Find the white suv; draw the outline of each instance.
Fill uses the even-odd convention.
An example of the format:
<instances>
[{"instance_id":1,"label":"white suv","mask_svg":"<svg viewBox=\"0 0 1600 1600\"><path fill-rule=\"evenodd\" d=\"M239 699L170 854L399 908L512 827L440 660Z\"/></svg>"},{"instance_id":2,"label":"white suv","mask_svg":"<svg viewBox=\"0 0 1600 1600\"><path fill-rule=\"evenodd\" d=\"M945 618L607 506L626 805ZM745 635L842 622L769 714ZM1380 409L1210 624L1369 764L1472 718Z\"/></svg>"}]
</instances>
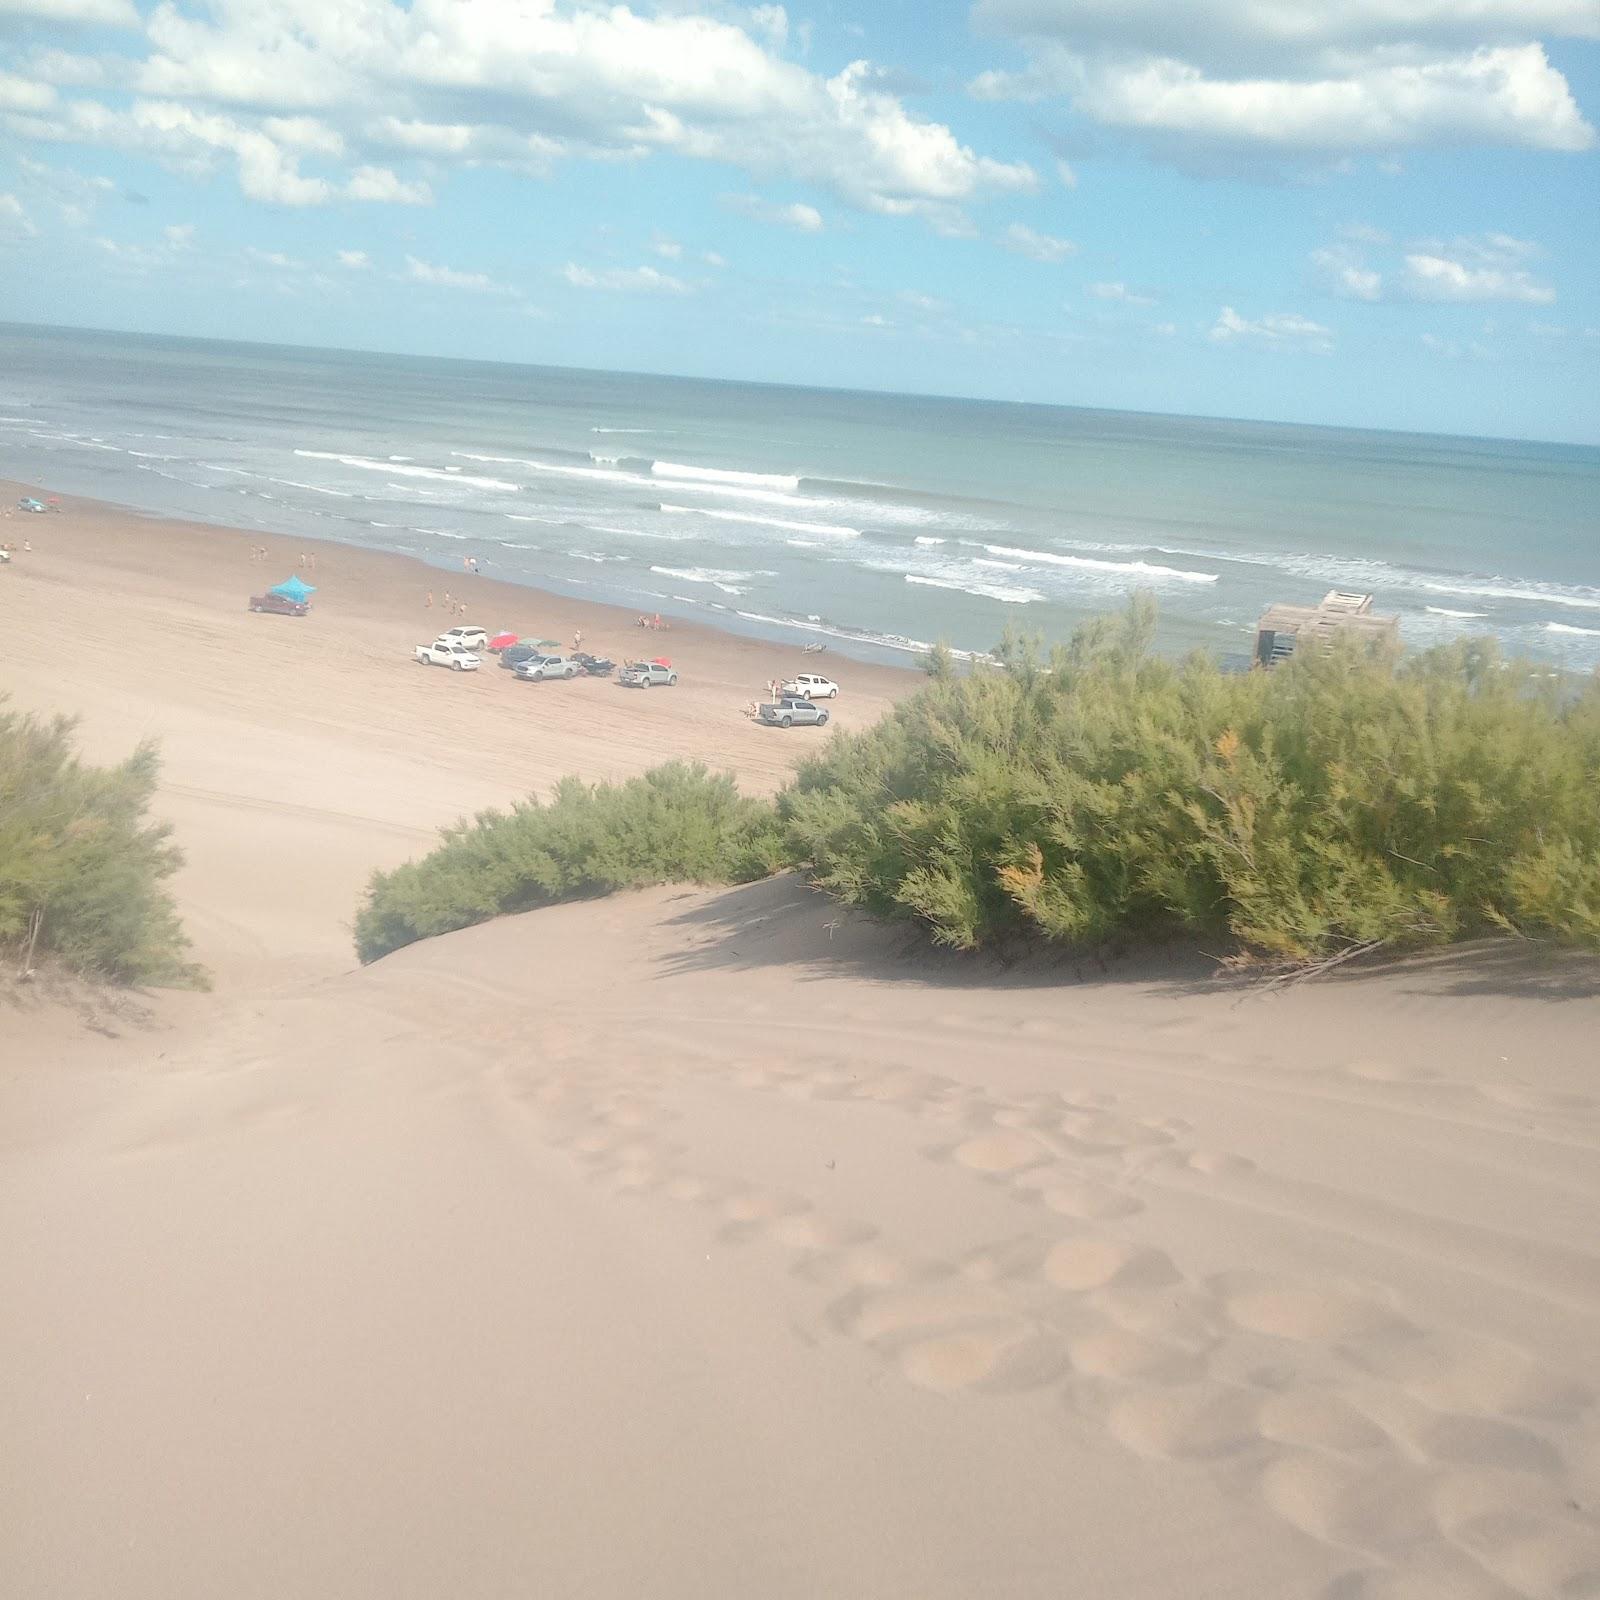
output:
<instances>
[{"instance_id":1,"label":"white suv","mask_svg":"<svg viewBox=\"0 0 1600 1600\"><path fill-rule=\"evenodd\" d=\"M439 636L439 642L459 644L469 650L475 651L485 649L489 637L482 627L462 625L450 628Z\"/></svg>"},{"instance_id":2,"label":"white suv","mask_svg":"<svg viewBox=\"0 0 1600 1600\"><path fill-rule=\"evenodd\" d=\"M838 698L839 686L825 677L815 674L800 674L782 684L781 696L804 698L809 700Z\"/></svg>"}]
</instances>

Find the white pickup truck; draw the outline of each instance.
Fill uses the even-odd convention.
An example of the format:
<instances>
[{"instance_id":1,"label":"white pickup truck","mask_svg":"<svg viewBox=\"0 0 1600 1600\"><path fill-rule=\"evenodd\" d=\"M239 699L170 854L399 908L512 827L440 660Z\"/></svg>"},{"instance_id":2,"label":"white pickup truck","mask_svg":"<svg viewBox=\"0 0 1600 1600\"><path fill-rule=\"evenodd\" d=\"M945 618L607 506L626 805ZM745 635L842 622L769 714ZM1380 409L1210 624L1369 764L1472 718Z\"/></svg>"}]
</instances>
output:
<instances>
[{"instance_id":1,"label":"white pickup truck","mask_svg":"<svg viewBox=\"0 0 1600 1600\"><path fill-rule=\"evenodd\" d=\"M414 657L419 664L429 664L447 667L457 671L476 671L480 665L480 659L459 642L442 638L431 644L415 646Z\"/></svg>"}]
</instances>

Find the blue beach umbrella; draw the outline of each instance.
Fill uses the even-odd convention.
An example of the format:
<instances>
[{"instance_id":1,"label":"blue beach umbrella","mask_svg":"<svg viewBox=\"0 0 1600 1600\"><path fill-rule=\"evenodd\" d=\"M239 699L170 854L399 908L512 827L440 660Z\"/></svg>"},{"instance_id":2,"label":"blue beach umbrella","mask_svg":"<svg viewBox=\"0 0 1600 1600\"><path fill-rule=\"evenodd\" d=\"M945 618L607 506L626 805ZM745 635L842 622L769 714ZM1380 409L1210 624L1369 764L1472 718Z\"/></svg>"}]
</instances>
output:
<instances>
[{"instance_id":1,"label":"blue beach umbrella","mask_svg":"<svg viewBox=\"0 0 1600 1600\"><path fill-rule=\"evenodd\" d=\"M308 585L297 576L293 575L268 591L273 594L297 603L303 603L315 590L315 586Z\"/></svg>"}]
</instances>

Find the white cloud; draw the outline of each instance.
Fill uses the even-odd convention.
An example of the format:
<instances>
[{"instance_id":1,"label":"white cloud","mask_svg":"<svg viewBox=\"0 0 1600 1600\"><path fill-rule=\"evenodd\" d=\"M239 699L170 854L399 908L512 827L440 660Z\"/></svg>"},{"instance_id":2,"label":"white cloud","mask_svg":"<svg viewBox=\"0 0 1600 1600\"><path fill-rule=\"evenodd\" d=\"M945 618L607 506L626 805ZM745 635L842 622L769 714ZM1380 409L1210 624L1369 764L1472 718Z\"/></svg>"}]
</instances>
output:
<instances>
[{"instance_id":1,"label":"white cloud","mask_svg":"<svg viewBox=\"0 0 1600 1600\"><path fill-rule=\"evenodd\" d=\"M163 236L169 247L175 250L188 249L193 243L196 227L193 223L168 225L163 230Z\"/></svg>"},{"instance_id":2,"label":"white cloud","mask_svg":"<svg viewBox=\"0 0 1600 1600\"><path fill-rule=\"evenodd\" d=\"M683 254L683 244L659 232L652 235L651 246L653 252L664 259L679 261Z\"/></svg>"},{"instance_id":3,"label":"white cloud","mask_svg":"<svg viewBox=\"0 0 1600 1600\"><path fill-rule=\"evenodd\" d=\"M1146 307L1156 304L1156 298L1131 291L1125 283L1119 281L1090 283L1086 286L1085 293L1094 298L1123 303L1131 306Z\"/></svg>"},{"instance_id":4,"label":"white cloud","mask_svg":"<svg viewBox=\"0 0 1600 1600\"><path fill-rule=\"evenodd\" d=\"M56 167L19 155L14 164L28 187L48 199L68 226L85 227L92 218L100 202L115 190L115 185L103 176L82 174L72 169Z\"/></svg>"},{"instance_id":5,"label":"white cloud","mask_svg":"<svg viewBox=\"0 0 1600 1600\"><path fill-rule=\"evenodd\" d=\"M815 207L801 202L785 203L770 202L751 194L730 194L722 197L722 203L729 209L756 220L792 228L800 232L813 233L823 231L825 224L822 215Z\"/></svg>"},{"instance_id":6,"label":"white cloud","mask_svg":"<svg viewBox=\"0 0 1600 1600\"><path fill-rule=\"evenodd\" d=\"M775 45L781 46L787 39L789 26L787 14L784 7L778 4L763 4L752 7L749 13L750 20L755 29L766 36Z\"/></svg>"},{"instance_id":7,"label":"white cloud","mask_svg":"<svg viewBox=\"0 0 1600 1600\"><path fill-rule=\"evenodd\" d=\"M1410 299L1464 302L1510 301L1534 304L1551 304L1558 298L1553 287L1538 281L1524 268L1490 258L1464 259L1457 255L1416 252L1405 255L1405 289Z\"/></svg>"},{"instance_id":8,"label":"white cloud","mask_svg":"<svg viewBox=\"0 0 1600 1600\"><path fill-rule=\"evenodd\" d=\"M306 263L281 252L264 250L254 247L247 247L244 252L245 257L255 264L283 271L299 271L305 268Z\"/></svg>"},{"instance_id":9,"label":"white cloud","mask_svg":"<svg viewBox=\"0 0 1600 1600\"><path fill-rule=\"evenodd\" d=\"M1536 244L1498 232L1411 244L1380 269L1369 264L1367 251L1347 242L1313 250L1310 259L1316 275L1329 292L1341 298L1363 300L1553 303L1557 297L1554 287L1536 278L1528 265L1540 252ZM1367 235L1374 243L1387 238L1374 230Z\"/></svg>"},{"instance_id":10,"label":"white cloud","mask_svg":"<svg viewBox=\"0 0 1600 1600\"><path fill-rule=\"evenodd\" d=\"M702 259L706 265L719 269L726 266L726 260L720 253L713 251L708 251L703 254Z\"/></svg>"},{"instance_id":11,"label":"white cloud","mask_svg":"<svg viewBox=\"0 0 1600 1600\"><path fill-rule=\"evenodd\" d=\"M484 273L460 271L445 265L432 264L407 254L404 280L429 286L478 293L504 295L516 294L515 290L494 280Z\"/></svg>"},{"instance_id":12,"label":"white cloud","mask_svg":"<svg viewBox=\"0 0 1600 1600\"><path fill-rule=\"evenodd\" d=\"M363 164L355 170L344 187L345 197L355 200L414 205L429 205L433 198L430 186L425 181L403 182L391 169Z\"/></svg>"},{"instance_id":13,"label":"white cloud","mask_svg":"<svg viewBox=\"0 0 1600 1600\"><path fill-rule=\"evenodd\" d=\"M0 110L11 111L33 112L48 110L56 102L56 92L50 84L36 81L8 72L0 71Z\"/></svg>"},{"instance_id":14,"label":"white cloud","mask_svg":"<svg viewBox=\"0 0 1600 1600\"><path fill-rule=\"evenodd\" d=\"M147 103L177 108L193 120L188 139L213 153L225 141L235 153L246 192L277 203L314 204L343 192L383 188L379 180L298 174L292 158L306 156L378 167L389 152L539 171L561 158L638 159L659 151L738 167L759 179L782 178L818 185L853 207L962 206L992 194L1032 189L1039 180L1030 166L986 157L963 144L949 127L912 113L873 66L861 60L825 77L784 56L784 41L799 33L776 4L698 14L674 4L652 12L567 0L213 0L192 10L161 2L149 14L143 53L121 67L122 82ZM49 125L11 126L23 136L114 142L122 111L90 102ZM127 0L24 0L31 6L125 6ZM244 150L251 135L267 142L275 157ZM412 199L415 191L399 185L373 198ZM181 159L152 140L134 147Z\"/></svg>"},{"instance_id":15,"label":"white cloud","mask_svg":"<svg viewBox=\"0 0 1600 1600\"><path fill-rule=\"evenodd\" d=\"M370 267L371 263L367 252L359 250L341 250L336 251L336 258L339 265L348 270L364 270Z\"/></svg>"},{"instance_id":16,"label":"white cloud","mask_svg":"<svg viewBox=\"0 0 1600 1600\"><path fill-rule=\"evenodd\" d=\"M1077 245L1069 240L1041 233L1022 223L1013 223L1002 233L1000 241L1007 249L1039 262L1050 264L1059 263L1077 251Z\"/></svg>"},{"instance_id":17,"label":"white cloud","mask_svg":"<svg viewBox=\"0 0 1600 1600\"><path fill-rule=\"evenodd\" d=\"M13 242L20 239L32 237L37 233L37 228L28 215L26 209L16 195L6 192L0 194L0 242Z\"/></svg>"},{"instance_id":18,"label":"white cloud","mask_svg":"<svg viewBox=\"0 0 1600 1600\"><path fill-rule=\"evenodd\" d=\"M1079 180L1076 171L1070 163L1064 159L1057 159L1056 168L1059 179L1063 186L1070 190L1077 190Z\"/></svg>"},{"instance_id":19,"label":"white cloud","mask_svg":"<svg viewBox=\"0 0 1600 1600\"><path fill-rule=\"evenodd\" d=\"M99 235L92 243L118 266L136 273L142 273L163 265L170 261L167 251L134 242L120 241Z\"/></svg>"},{"instance_id":20,"label":"white cloud","mask_svg":"<svg viewBox=\"0 0 1600 1600\"><path fill-rule=\"evenodd\" d=\"M343 136L318 118L307 116L267 117L261 125L263 133L280 144L299 151L337 158L345 154L345 142Z\"/></svg>"},{"instance_id":21,"label":"white cloud","mask_svg":"<svg viewBox=\"0 0 1600 1600\"><path fill-rule=\"evenodd\" d=\"M902 303L915 310L928 314L940 313L949 309L947 302L937 297L918 291L907 289L900 292L899 298Z\"/></svg>"},{"instance_id":22,"label":"white cloud","mask_svg":"<svg viewBox=\"0 0 1600 1600\"><path fill-rule=\"evenodd\" d=\"M1242 317L1232 306L1223 306L1208 338L1217 343L1243 342L1276 349L1298 349L1324 354L1332 349L1333 331L1297 313L1267 313L1253 321Z\"/></svg>"},{"instance_id":23,"label":"white cloud","mask_svg":"<svg viewBox=\"0 0 1600 1600\"><path fill-rule=\"evenodd\" d=\"M0 0L0 16L17 16L49 22L137 27L140 21L138 13L130 0Z\"/></svg>"},{"instance_id":24,"label":"white cloud","mask_svg":"<svg viewBox=\"0 0 1600 1600\"><path fill-rule=\"evenodd\" d=\"M1383 299L1384 281L1381 273L1366 266L1360 255L1347 247L1331 246L1313 251L1310 259L1320 279L1329 292L1341 298L1370 301Z\"/></svg>"},{"instance_id":25,"label":"white cloud","mask_svg":"<svg viewBox=\"0 0 1600 1600\"><path fill-rule=\"evenodd\" d=\"M612 268L592 269L568 262L561 274L569 284L577 288L627 292L647 292L681 294L690 292L691 286L683 280L647 265L631 268Z\"/></svg>"},{"instance_id":26,"label":"white cloud","mask_svg":"<svg viewBox=\"0 0 1600 1600\"><path fill-rule=\"evenodd\" d=\"M1174 156L1186 155L1182 141L1306 154L1443 145L1507 145L1566 151L1590 149L1596 136L1540 41L1560 37L1600 38L1600 5L1591 0L1353 0L1190 0L1179 8L1165 0L979 0L978 22L1023 44L1030 63L1021 73L985 72L972 86L979 96L1035 99L1064 95L1078 113L1109 127L1144 134Z\"/></svg>"}]
</instances>

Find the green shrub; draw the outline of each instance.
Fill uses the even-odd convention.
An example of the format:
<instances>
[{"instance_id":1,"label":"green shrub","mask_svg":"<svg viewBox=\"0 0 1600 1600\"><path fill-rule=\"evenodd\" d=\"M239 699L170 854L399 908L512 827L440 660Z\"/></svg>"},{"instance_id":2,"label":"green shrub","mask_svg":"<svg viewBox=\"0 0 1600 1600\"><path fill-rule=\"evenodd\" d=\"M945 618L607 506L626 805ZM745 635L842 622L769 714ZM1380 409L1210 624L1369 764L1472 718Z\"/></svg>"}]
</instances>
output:
<instances>
[{"instance_id":1,"label":"green shrub","mask_svg":"<svg viewBox=\"0 0 1600 1600\"><path fill-rule=\"evenodd\" d=\"M1148 654L1153 612L1139 603L1124 617L1093 622L1044 662L1033 644L1011 637L997 651L1000 666L961 678L942 672L868 733L836 737L779 800L790 852L828 891L880 914L915 917L941 942L966 949L1016 936L1083 943L1125 934L1224 934L1253 956L1304 964L1366 947L1424 947L1495 929L1518 929L1600 946L1600 683L1573 699L1526 665L1506 663L1483 641L1397 659L1354 646L1294 659L1273 671L1226 676L1203 654L1175 664Z\"/></svg>"},{"instance_id":2,"label":"green shrub","mask_svg":"<svg viewBox=\"0 0 1600 1600\"><path fill-rule=\"evenodd\" d=\"M490 811L443 831L440 844L425 859L374 876L355 925L358 956L366 963L416 940L563 899L671 881L724 884L764 877L779 865L779 831L772 803L740 796L731 778L711 775L702 767L673 762L622 784L589 785L570 777L560 781L549 804L530 801L505 812Z\"/></svg>"},{"instance_id":3,"label":"green shrub","mask_svg":"<svg viewBox=\"0 0 1600 1600\"><path fill-rule=\"evenodd\" d=\"M169 827L149 822L146 812L156 787L158 764L154 746L144 743L126 762L111 768L87 767L73 756L73 720L58 717L47 721L0 709L0 945L15 962L51 953L79 972L121 983L193 983L199 971L183 959L187 944L164 881L181 865L181 855L169 841Z\"/></svg>"}]
</instances>

